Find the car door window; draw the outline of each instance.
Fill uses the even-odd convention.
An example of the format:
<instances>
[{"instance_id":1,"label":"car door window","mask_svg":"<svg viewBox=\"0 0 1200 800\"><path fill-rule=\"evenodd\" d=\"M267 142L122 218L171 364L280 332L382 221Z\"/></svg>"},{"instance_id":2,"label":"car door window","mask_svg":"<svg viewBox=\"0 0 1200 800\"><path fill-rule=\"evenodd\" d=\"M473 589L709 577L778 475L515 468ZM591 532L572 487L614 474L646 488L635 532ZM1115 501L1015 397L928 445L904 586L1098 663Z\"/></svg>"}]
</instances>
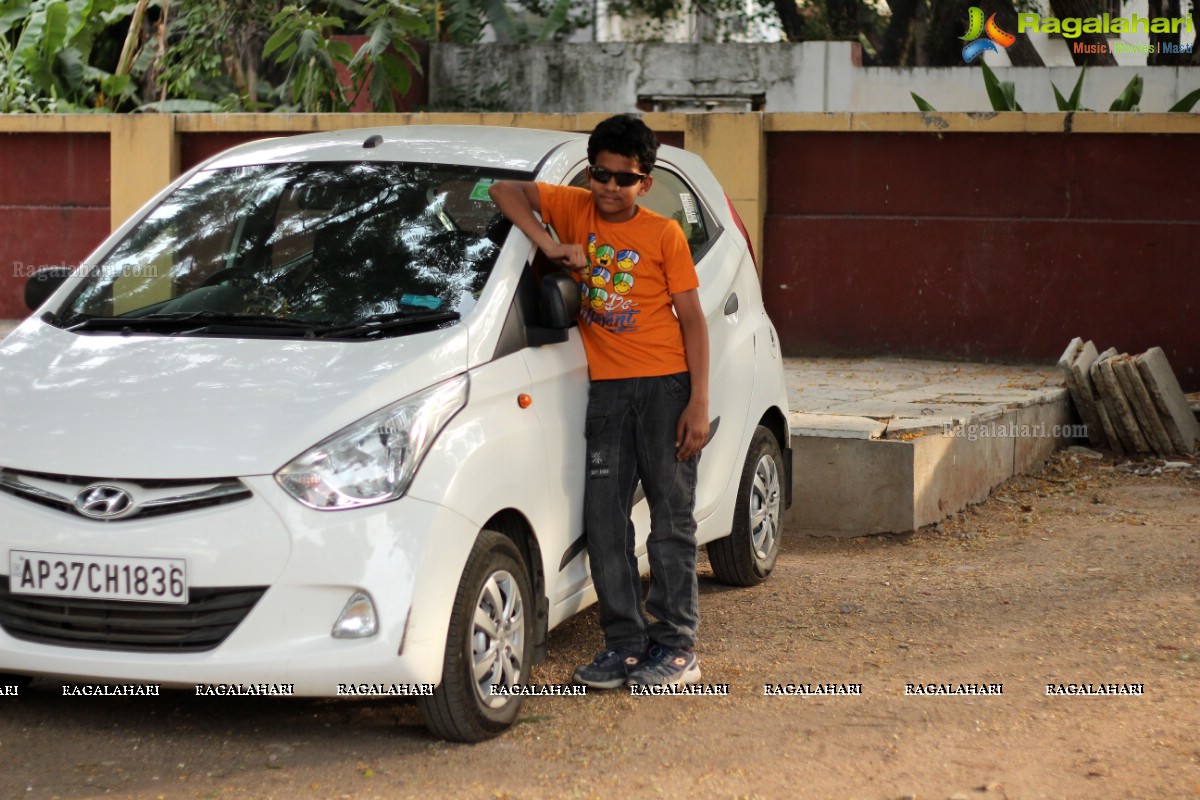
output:
<instances>
[{"instance_id":1,"label":"car door window","mask_svg":"<svg viewBox=\"0 0 1200 800\"><path fill-rule=\"evenodd\" d=\"M684 231L693 259L697 258L715 232L698 197L679 175L657 165L653 172L654 181L646 195L639 199L638 203L663 216L676 220ZM570 185L585 188L589 185L586 169L581 169L571 181Z\"/></svg>"}]
</instances>

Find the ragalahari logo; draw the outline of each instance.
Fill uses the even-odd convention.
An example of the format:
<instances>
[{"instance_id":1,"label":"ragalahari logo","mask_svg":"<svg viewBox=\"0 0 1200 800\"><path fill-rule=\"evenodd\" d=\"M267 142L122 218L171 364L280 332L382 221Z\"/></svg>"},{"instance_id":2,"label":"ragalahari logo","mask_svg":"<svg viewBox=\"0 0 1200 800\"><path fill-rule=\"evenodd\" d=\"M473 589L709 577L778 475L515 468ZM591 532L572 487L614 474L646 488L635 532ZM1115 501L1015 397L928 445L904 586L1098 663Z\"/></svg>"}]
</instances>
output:
<instances>
[{"instance_id":1,"label":"ragalahari logo","mask_svg":"<svg viewBox=\"0 0 1200 800\"><path fill-rule=\"evenodd\" d=\"M985 25L983 11L978 7L970 7L969 12L969 24L967 33L959 39L969 42L963 49L962 53L965 63L971 63L985 51L999 52L996 45L1006 49L1015 42L1016 37L1000 29L995 20L995 13L988 17ZM986 34L986 38L981 38L981 34Z\"/></svg>"}]
</instances>

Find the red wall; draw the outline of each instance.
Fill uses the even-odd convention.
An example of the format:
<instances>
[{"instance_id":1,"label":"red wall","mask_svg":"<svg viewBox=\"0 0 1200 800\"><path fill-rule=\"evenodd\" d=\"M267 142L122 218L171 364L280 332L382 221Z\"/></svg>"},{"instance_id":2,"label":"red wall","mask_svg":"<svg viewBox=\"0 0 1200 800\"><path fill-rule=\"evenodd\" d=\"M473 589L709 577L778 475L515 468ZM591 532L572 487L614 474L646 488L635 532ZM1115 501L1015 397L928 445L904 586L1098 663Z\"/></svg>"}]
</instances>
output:
<instances>
[{"instance_id":1,"label":"red wall","mask_svg":"<svg viewBox=\"0 0 1200 800\"><path fill-rule=\"evenodd\" d=\"M103 239L110 230L109 193L109 143L107 134L22 134L0 134L0 319L21 319L29 313L22 298L25 279L31 269L49 265L78 265Z\"/></svg>"},{"instance_id":2,"label":"red wall","mask_svg":"<svg viewBox=\"0 0 1200 800\"><path fill-rule=\"evenodd\" d=\"M768 138L768 201L764 232L763 295L789 355L858 355L886 353L917 357L1054 362L1074 335L1095 340L1098 347L1136 353L1158 344L1166 351L1186 391L1200 389L1200 151L1196 137L1178 135L773 133Z\"/></svg>"},{"instance_id":3,"label":"red wall","mask_svg":"<svg viewBox=\"0 0 1200 800\"><path fill-rule=\"evenodd\" d=\"M179 134L180 162L180 175L207 159L237 145L262 139L296 135L295 131L289 132L272 132L193 133Z\"/></svg>"}]
</instances>

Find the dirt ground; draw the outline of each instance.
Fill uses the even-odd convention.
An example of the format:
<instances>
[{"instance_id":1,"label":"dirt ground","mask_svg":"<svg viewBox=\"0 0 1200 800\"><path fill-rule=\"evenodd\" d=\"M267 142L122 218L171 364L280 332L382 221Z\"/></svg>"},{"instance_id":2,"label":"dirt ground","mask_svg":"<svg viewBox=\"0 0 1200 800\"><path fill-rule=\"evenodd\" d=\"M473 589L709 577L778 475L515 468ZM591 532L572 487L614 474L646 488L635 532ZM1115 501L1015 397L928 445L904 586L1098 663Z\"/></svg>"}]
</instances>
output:
<instances>
[{"instance_id":1,"label":"dirt ground","mask_svg":"<svg viewBox=\"0 0 1200 800\"><path fill-rule=\"evenodd\" d=\"M992 798L1183 798L1200 796L1200 471L1194 463L1153 474L1155 462L1129 467L1064 451L1037 475L1015 478L980 505L915 536L834 540L787 537L774 576L756 589L727 589L701 565L702 640L698 648L706 684L728 683L728 697L633 697L618 691L528 700L521 723L496 740L473 746L450 745L425 735L415 707L392 701L204 698L170 691L157 698L63 698L59 684L43 680L0 702L0 798L287 798L573 798L644 797L988 800ZM550 658L533 676L537 684L561 683L600 646L594 613L588 612L552 633ZM862 684L861 696L764 696L764 683ZM1004 684L1000 696L905 696L907 684ZM1142 696L1047 696L1046 685L1071 684L1144 684Z\"/></svg>"}]
</instances>

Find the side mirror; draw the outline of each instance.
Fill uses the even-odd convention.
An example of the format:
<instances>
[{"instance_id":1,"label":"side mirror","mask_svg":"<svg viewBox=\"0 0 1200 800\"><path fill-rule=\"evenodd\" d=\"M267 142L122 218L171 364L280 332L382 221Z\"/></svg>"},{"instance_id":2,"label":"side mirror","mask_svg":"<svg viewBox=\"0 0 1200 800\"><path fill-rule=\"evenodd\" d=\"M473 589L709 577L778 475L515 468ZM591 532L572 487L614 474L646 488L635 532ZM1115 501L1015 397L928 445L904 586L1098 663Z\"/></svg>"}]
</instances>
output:
<instances>
[{"instance_id":1,"label":"side mirror","mask_svg":"<svg viewBox=\"0 0 1200 800\"><path fill-rule=\"evenodd\" d=\"M579 285L566 273L559 271L553 271L542 277L539 305L542 326L558 330L566 330L577 322L580 311L580 302Z\"/></svg>"},{"instance_id":2,"label":"side mirror","mask_svg":"<svg viewBox=\"0 0 1200 800\"><path fill-rule=\"evenodd\" d=\"M24 294L25 303L30 311L37 311L45 302L65 281L73 272L72 267L60 266L50 266L37 270L30 276L25 285Z\"/></svg>"},{"instance_id":3,"label":"side mirror","mask_svg":"<svg viewBox=\"0 0 1200 800\"><path fill-rule=\"evenodd\" d=\"M568 341L568 329L577 322L580 311L579 286L570 276L563 272L557 270L544 275L541 280L538 301L538 324L526 324L525 337L527 345L536 347Z\"/></svg>"}]
</instances>

